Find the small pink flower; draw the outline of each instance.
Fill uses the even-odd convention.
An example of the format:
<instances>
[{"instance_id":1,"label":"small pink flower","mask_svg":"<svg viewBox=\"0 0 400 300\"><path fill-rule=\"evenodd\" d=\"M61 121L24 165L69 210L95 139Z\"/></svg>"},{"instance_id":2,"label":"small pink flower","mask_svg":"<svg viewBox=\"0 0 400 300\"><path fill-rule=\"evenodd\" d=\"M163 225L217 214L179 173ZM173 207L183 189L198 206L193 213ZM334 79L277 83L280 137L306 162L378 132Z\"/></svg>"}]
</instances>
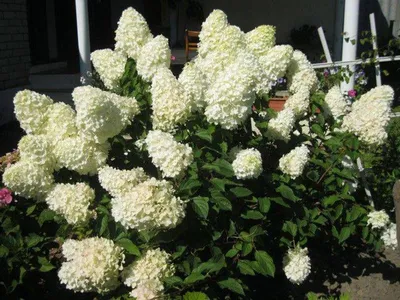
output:
<instances>
[{"instance_id":1,"label":"small pink flower","mask_svg":"<svg viewBox=\"0 0 400 300\"><path fill-rule=\"evenodd\" d=\"M357 94L358 93L354 90L349 90L348 92L348 96L351 97L355 97Z\"/></svg>"},{"instance_id":2,"label":"small pink flower","mask_svg":"<svg viewBox=\"0 0 400 300\"><path fill-rule=\"evenodd\" d=\"M174 61L176 60L176 57L172 55L171 56L171 60Z\"/></svg>"},{"instance_id":3,"label":"small pink flower","mask_svg":"<svg viewBox=\"0 0 400 300\"><path fill-rule=\"evenodd\" d=\"M2 188L1 190L0 188L0 206L4 206L10 204L13 198L12 197L11 191L6 188Z\"/></svg>"}]
</instances>

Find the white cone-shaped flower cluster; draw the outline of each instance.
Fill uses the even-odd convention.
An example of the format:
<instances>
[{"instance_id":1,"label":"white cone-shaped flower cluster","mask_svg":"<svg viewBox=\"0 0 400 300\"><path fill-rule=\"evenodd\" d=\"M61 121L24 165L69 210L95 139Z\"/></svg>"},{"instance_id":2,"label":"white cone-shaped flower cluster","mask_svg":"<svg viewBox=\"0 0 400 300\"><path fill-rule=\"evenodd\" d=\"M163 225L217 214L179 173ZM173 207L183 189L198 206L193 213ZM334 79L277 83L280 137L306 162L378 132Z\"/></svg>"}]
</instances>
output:
<instances>
[{"instance_id":1,"label":"white cone-shaped flower cluster","mask_svg":"<svg viewBox=\"0 0 400 300\"><path fill-rule=\"evenodd\" d=\"M147 175L142 168L136 168L129 170L119 170L115 168L108 166L100 168L98 174L99 181L102 187L110 193L114 197L120 196L125 194L137 185L142 182L148 179Z\"/></svg>"},{"instance_id":2,"label":"white cone-shaped flower cluster","mask_svg":"<svg viewBox=\"0 0 400 300\"><path fill-rule=\"evenodd\" d=\"M246 33L246 37L247 47L257 56L261 56L266 55L271 48L275 46L276 39L275 36L276 29L275 26L267 25L262 25L257 27L251 31Z\"/></svg>"},{"instance_id":3,"label":"white cone-shaped flower cluster","mask_svg":"<svg viewBox=\"0 0 400 300\"><path fill-rule=\"evenodd\" d=\"M368 217L367 224L371 226L373 230L374 229L380 229L384 228L390 223L390 219L388 214L384 211L386 210L381 210L379 211L373 211L368 214Z\"/></svg>"},{"instance_id":4,"label":"white cone-shaped flower cluster","mask_svg":"<svg viewBox=\"0 0 400 300\"><path fill-rule=\"evenodd\" d=\"M295 122L295 114L291 108L286 108L279 112L275 118L271 119L268 125L268 130L267 134L270 139L277 140L282 140L286 142L290 140L290 135L293 129Z\"/></svg>"},{"instance_id":5,"label":"white cone-shaped flower cluster","mask_svg":"<svg viewBox=\"0 0 400 300\"><path fill-rule=\"evenodd\" d=\"M119 80L122 76L124 74L125 66L127 60L126 56L119 52L114 51L110 49L104 49L100 50L97 50L91 53L91 60L95 68L104 84L108 89L113 90L119 86Z\"/></svg>"},{"instance_id":6,"label":"white cone-shaped flower cluster","mask_svg":"<svg viewBox=\"0 0 400 300\"><path fill-rule=\"evenodd\" d=\"M120 52L127 56L136 60L138 57L141 49L146 43L152 39L152 35L149 28L147 23L143 16L131 7L123 11L122 15L118 23L118 27L116 31L115 41L116 41L115 47L116 51Z\"/></svg>"},{"instance_id":7,"label":"white cone-shaped flower cluster","mask_svg":"<svg viewBox=\"0 0 400 300\"><path fill-rule=\"evenodd\" d=\"M288 67L288 72L287 74L289 90L293 93L295 93L301 89L302 87L306 86L312 94L318 87L318 79L316 73L312 67L312 65L307 59L306 55L299 50L295 50L291 59L290 63Z\"/></svg>"},{"instance_id":8,"label":"white cone-shaped flower cluster","mask_svg":"<svg viewBox=\"0 0 400 300\"><path fill-rule=\"evenodd\" d=\"M176 227L182 220L185 215L185 203L179 198L174 196L174 190L172 184L164 180L160 181L153 178L140 183L125 194L119 195L111 201L112 205L112 214L115 220L123 225L127 229L135 229L139 231L155 229L168 229Z\"/></svg>"},{"instance_id":9,"label":"white cone-shaped flower cluster","mask_svg":"<svg viewBox=\"0 0 400 300\"><path fill-rule=\"evenodd\" d=\"M178 79L179 83L182 85L186 95L186 97L191 107L191 110L194 111L201 110L205 105L205 93L207 88L206 77L194 63L188 62L184 67Z\"/></svg>"},{"instance_id":10,"label":"white cone-shaped flower cluster","mask_svg":"<svg viewBox=\"0 0 400 300\"><path fill-rule=\"evenodd\" d=\"M54 101L47 96L43 95L27 90L19 91L14 98L14 111L22 129L24 129L26 133L31 134L38 134L42 133L44 124L47 119L47 111L53 102Z\"/></svg>"},{"instance_id":11,"label":"white cone-shaped flower cluster","mask_svg":"<svg viewBox=\"0 0 400 300\"><path fill-rule=\"evenodd\" d=\"M96 212L89 210L89 206L93 201L95 197L95 191L90 186L85 183L77 183L75 184L56 184L47 196L45 200L50 209L63 216L69 224L79 224L86 223Z\"/></svg>"},{"instance_id":12,"label":"white cone-shaped flower cluster","mask_svg":"<svg viewBox=\"0 0 400 300\"><path fill-rule=\"evenodd\" d=\"M370 90L370 91L360 97L360 99L354 102L351 108L351 112L343 118L342 128L357 135L360 139L360 140L369 145L379 145L383 144L387 137L386 128L390 120L390 109L392 101L393 101L394 93L393 89L389 86L380 86Z\"/></svg>"},{"instance_id":13,"label":"white cone-shaped flower cluster","mask_svg":"<svg viewBox=\"0 0 400 300\"><path fill-rule=\"evenodd\" d=\"M235 160L232 163L232 167L234 171L236 178L241 179L246 179L257 178L261 174L263 170L262 165L262 160L261 153L257 150L253 148L242 150L237 153Z\"/></svg>"},{"instance_id":14,"label":"white cone-shaped flower cluster","mask_svg":"<svg viewBox=\"0 0 400 300\"><path fill-rule=\"evenodd\" d=\"M279 169L284 173L290 175L291 178L294 179L300 176L303 172L304 168L308 161L309 157L309 149L304 144L299 146L292 150L287 154L281 157L279 161Z\"/></svg>"},{"instance_id":15,"label":"white cone-shaped flower cluster","mask_svg":"<svg viewBox=\"0 0 400 300\"><path fill-rule=\"evenodd\" d=\"M190 146L176 142L172 134L157 130L149 132L145 140L147 147L147 149L154 165L162 171L163 177L168 177L173 178L181 174L193 161L193 151Z\"/></svg>"},{"instance_id":16,"label":"white cone-shaped flower cluster","mask_svg":"<svg viewBox=\"0 0 400 300\"><path fill-rule=\"evenodd\" d=\"M284 270L286 277L293 283L298 285L302 283L308 277L311 272L311 266L310 259L308 255L308 248L303 248L297 247L293 249L289 249L283 260Z\"/></svg>"},{"instance_id":17,"label":"white cone-shaped flower cluster","mask_svg":"<svg viewBox=\"0 0 400 300\"><path fill-rule=\"evenodd\" d=\"M382 234L381 238L383 241L385 246L394 250L398 247L397 232L397 227L395 223L390 223L384 230Z\"/></svg>"},{"instance_id":18,"label":"white cone-shaped flower cluster","mask_svg":"<svg viewBox=\"0 0 400 300\"><path fill-rule=\"evenodd\" d=\"M153 122L154 129L159 129L165 131L172 131L176 125L185 123L190 114L190 102L185 92L183 87L169 69L164 68L158 71L153 80L151 88L152 98Z\"/></svg>"},{"instance_id":19,"label":"white cone-shaped flower cluster","mask_svg":"<svg viewBox=\"0 0 400 300\"><path fill-rule=\"evenodd\" d=\"M207 18L202 25L202 29L199 35L200 42L199 47L199 53L203 56L207 54L213 50L219 42L221 37L221 33L228 27L228 22L226 14L220 10L213 10Z\"/></svg>"},{"instance_id":20,"label":"white cone-shaped flower cluster","mask_svg":"<svg viewBox=\"0 0 400 300\"><path fill-rule=\"evenodd\" d=\"M81 241L69 239L65 241L62 247L62 253L66 260L62 265L58 273L61 283L66 285L66 288L78 292L90 292L105 293L113 290L119 286L118 276L124 262L124 255L122 249L114 244L113 241L104 238L94 237L92 238L87 238Z\"/></svg>"},{"instance_id":21,"label":"white cone-shaped flower cluster","mask_svg":"<svg viewBox=\"0 0 400 300\"><path fill-rule=\"evenodd\" d=\"M42 200L52 187L54 180L53 175L46 169L35 164L29 160L21 160L6 169L3 175L3 182L5 186L6 186L16 194L26 198L32 198L38 200Z\"/></svg>"},{"instance_id":22,"label":"white cone-shaped flower cluster","mask_svg":"<svg viewBox=\"0 0 400 300\"><path fill-rule=\"evenodd\" d=\"M136 66L138 74L148 81L152 81L154 76L160 69L169 68L171 60L171 51L168 43L168 39L161 35L160 35L149 41L141 50L138 57Z\"/></svg>"},{"instance_id":23,"label":"white cone-shaped flower cluster","mask_svg":"<svg viewBox=\"0 0 400 300\"><path fill-rule=\"evenodd\" d=\"M159 249L150 249L140 258L123 270L122 275L125 284L133 289L130 295L139 300L146 300L153 299L156 297L162 297L162 293L164 289L163 282L166 278L170 277L174 274L175 270L174 266L170 262L170 255L164 251Z\"/></svg>"},{"instance_id":24,"label":"white cone-shaped flower cluster","mask_svg":"<svg viewBox=\"0 0 400 300\"><path fill-rule=\"evenodd\" d=\"M294 112L296 117L300 117L304 115L307 111L309 106L310 98L310 93L309 89L305 86L301 88L297 91L297 92L289 97L285 103L284 108L289 108Z\"/></svg>"},{"instance_id":25,"label":"white cone-shaped flower cluster","mask_svg":"<svg viewBox=\"0 0 400 300\"><path fill-rule=\"evenodd\" d=\"M56 164L55 157L52 151L52 146L48 138L44 135L27 135L22 137L18 144L18 148L20 153L20 159L23 161L29 161L38 166L50 172L51 172L56 168Z\"/></svg>"},{"instance_id":26,"label":"white cone-shaped flower cluster","mask_svg":"<svg viewBox=\"0 0 400 300\"><path fill-rule=\"evenodd\" d=\"M340 90L340 86L333 86L328 92L325 97L325 113L329 114L333 116L336 121L338 118L347 114L349 110L349 106L346 100Z\"/></svg>"},{"instance_id":27,"label":"white cone-shaped flower cluster","mask_svg":"<svg viewBox=\"0 0 400 300\"><path fill-rule=\"evenodd\" d=\"M275 81L279 78L284 76L288 67L291 58L293 54L293 48L289 45L277 45L272 48L264 55L260 57L260 63L265 70L269 77L271 81Z\"/></svg>"}]
</instances>

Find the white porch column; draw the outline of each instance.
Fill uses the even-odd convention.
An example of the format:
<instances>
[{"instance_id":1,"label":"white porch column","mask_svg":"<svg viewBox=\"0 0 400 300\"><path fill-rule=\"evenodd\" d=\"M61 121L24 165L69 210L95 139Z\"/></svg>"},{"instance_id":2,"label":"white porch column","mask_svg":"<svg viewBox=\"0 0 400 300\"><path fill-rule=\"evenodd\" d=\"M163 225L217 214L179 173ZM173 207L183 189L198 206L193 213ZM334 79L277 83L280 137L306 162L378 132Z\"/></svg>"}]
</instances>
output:
<instances>
[{"instance_id":1,"label":"white porch column","mask_svg":"<svg viewBox=\"0 0 400 300\"><path fill-rule=\"evenodd\" d=\"M343 38L342 61L351 61L356 59L358 36L359 7L360 0L345 0L344 21L344 26L343 30L344 34ZM341 86L342 92L348 91L354 88L354 76L351 76L348 83L343 82ZM350 70L354 71L355 65L349 66ZM355 45L352 44L351 40L355 40ZM348 42L346 42L346 38L350 38Z\"/></svg>"},{"instance_id":2,"label":"white porch column","mask_svg":"<svg viewBox=\"0 0 400 300\"><path fill-rule=\"evenodd\" d=\"M77 25L78 43L80 59L80 70L81 76L86 80L88 72L91 72L90 49L89 21L87 0L75 0Z\"/></svg>"}]
</instances>

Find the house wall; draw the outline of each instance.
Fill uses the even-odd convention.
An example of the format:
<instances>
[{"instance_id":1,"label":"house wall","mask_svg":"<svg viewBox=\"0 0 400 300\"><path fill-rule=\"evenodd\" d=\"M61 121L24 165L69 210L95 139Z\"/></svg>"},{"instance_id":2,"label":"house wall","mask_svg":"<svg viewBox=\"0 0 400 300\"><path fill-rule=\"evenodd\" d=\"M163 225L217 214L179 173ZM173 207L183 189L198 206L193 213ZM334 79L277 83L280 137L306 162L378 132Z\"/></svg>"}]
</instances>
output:
<instances>
[{"instance_id":1,"label":"house wall","mask_svg":"<svg viewBox=\"0 0 400 300\"><path fill-rule=\"evenodd\" d=\"M30 65L30 54L28 29L26 0L0 0L0 90L6 89L26 84L28 81Z\"/></svg>"},{"instance_id":2,"label":"house wall","mask_svg":"<svg viewBox=\"0 0 400 300\"><path fill-rule=\"evenodd\" d=\"M222 9L227 15L230 23L239 26L243 31L248 31L262 24L268 24L277 26L277 43L286 43L290 42L290 31L294 28L298 28L306 24L318 27L323 25L328 42L333 40L335 23L336 1L330 0L232 0L202 0L204 11L206 16L214 9Z\"/></svg>"}]
</instances>

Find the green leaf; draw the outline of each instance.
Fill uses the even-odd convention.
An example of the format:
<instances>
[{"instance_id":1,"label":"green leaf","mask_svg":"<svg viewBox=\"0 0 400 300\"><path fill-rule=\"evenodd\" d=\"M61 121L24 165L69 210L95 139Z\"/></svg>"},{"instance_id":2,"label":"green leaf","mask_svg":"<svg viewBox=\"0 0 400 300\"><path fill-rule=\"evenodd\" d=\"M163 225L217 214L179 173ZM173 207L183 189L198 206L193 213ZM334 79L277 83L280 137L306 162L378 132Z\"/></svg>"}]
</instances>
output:
<instances>
[{"instance_id":1,"label":"green leaf","mask_svg":"<svg viewBox=\"0 0 400 300\"><path fill-rule=\"evenodd\" d=\"M44 210L43 210L39 216L38 220L38 224L39 223L41 227L45 222L53 220L56 214L52 210L46 209Z\"/></svg>"},{"instance_id":2,"label":"green leaf","mask_svg":"<svg viewBox=\"0 0 400 300\"><path fill-rule=\"evenodd\" d=\"M325 197L322 201L323 206L326 207L333 205L334 203L340 199L339 195L332 195L328 197Z\"/></svg>"},{"instance_id":3,"label":"green leaf","mask_svg":"<svg viewBox=\"0 0 400 300\"><path fill-rule=\"evenodd\" d=\"M222 192L225 192L225 183L224 179L216 178L212 178L210 181L216 189Z\"/></svg>"},{"instance_id":4,"label":"green leaf","mask_svg":"<svg viewBox=\"0 0 400 300\"><path fill-rule=\"evenodd\" d=\"M351 230L350 227L343 227L340 232L339 237L339 243L342 243L349 238L351 234Z\"/></svg>"},{"instance_id":5,"label":"green leaf","mask_svg":"<svg viewBox=\"0 0 400 300\"><path fill-rule=\"evenodd\" d=\"M244 296L244 291L240 283L236 280L232 278L227 278L229 279L223 280L218 282L218 285L223 289L227 289L231 291Z\"/></svg>"},{"instance_id":6,"label":"green leaf","mask_svg":"<svg viewBox=\"0 0 400 300\"><path fill-rule=\"evenodd\" d=\"M129 253L133 255L139 256L141 255L139 250L137 246L130 240L126 238L122 238L116 242L117 245L122 247L123 248Z\"/></svg>"},{"instance_id":7,"label":"green leaf","mask_svg":"<svg viewBox=\"0 0 400 300\"><path fill-rule=\"evenodd\" d=\"M285 202L281 197L271 197L273 198L268 198L272 201L284 207L289 208L291 207L286 203Z\"/></svg>"},{"instance_id":8,"label":"green leaf","mask_svg":"<svg viewBox=\"0 0 400 300\"><path fill-rule=\"evenodd\" d=\"M206 294L199 292L188 292L183 296L183 300L207 300L208 298Z\"/></svg>"},{"instance_id":9,"label":"green leaf","mask_svg":"<svg viewBox=\"0 0 400 300\"><path fill-rule=\"evenodd\" d=\"M35 246L44 240L44 238L34 233L30 233L28 237L25 238L26 246L29 248L31 248Z\"/></svg>"},{"instance_id":10,"label":"green leaf","mask_svg":"<svg viewBox=\"0 0 400 300\"><path fill-rule=\"evenodd\" d=\"M244 197L248 197L248 196L252 195L252 191L246 188L240 187L236 187L229 190L237 197L240 198Z\"/></svg>"},{"instance_id":11,"label":"green leaf","mask_svg":"<svg viewBox=\"0 0 400 300\"><path fill-rule=\"evenodd\" d=\"M195 134L195 135L204 140L209 142L210 144L212 141L212 135L208 130L204 129L199 129Z\"/></svg>"},{"instance_id":12,"label":"green leaf","mask_svg":"<svg viewBox=\"0 0 400 300\"><path fill-rule=\"evenodd\" d=\"M249 210L242 214L241 213L241 217L244 219L259 220L264 218L264 215L258 211L253 210Z\"/></svg>"},{"instance_id":13,"label":"green leaf","mask_svg":"<svg viewBox=\"0 0 400 300\"><path fill-rule=\"evenodd\" d=\"M261 270L263 275L267 276L268 275L274 277L275 270L275 266L273 260L269 254L267 252L263 251L256 251L255 254L255 258L260 267Z\"/></svg>"},{"instance_id":14,"label":"green leaf","mask_svg":"<svg viewBox=\"0 0 400 300\"><path fill-rule=\"evenodd\" d=\"M311 127L311 131L317 134L318 136L323 137L324 135L324 133L322 127L318 124L313 124Z\"/></svg>"},{"instance_id":15,"label":"green leaf","mask_svg":"<svg viewBox=\"0 0 400 300\"><path fill-rule=\"evenodd\" d=\"M312 292L310 292L306 294L307 300L319 300L319 299L318 295Z\"/></svg>"},{"instance_id":16,"label":"green leaf","mask_svg":"<svg viewBox=\"0 0 400 300\"><path fill-rule=\"evenodd\" d=\"M184 283L189 284L191 284L204 279L205 277L204 275L198 272L194 272L189 275L189 276L185 278Z\"/></svg>"},{"instance_id":17,"label":"green leaf","mask_svg":"<svg viewBox=\"0 0 400 300\"><path fill-rule=\"evenodd\" d=\"M275 190L278 192L285 198L295 202L299 200L299 198L295 196L295 195L292 189L289 187L283 184L282 184Z\"/></svg>"},{"instance_id":18,"label":"green leaf","mask_svg":"<svg viewBox=\"0 0 400 300\"><path fill-rule=\"evenodd\" d=\"M205 164L203 167L203 169L211 170L221 175L228 177L233 177L234 173L231 164L227 161L223 159L217 159L211 164Z\"/></svg>"},{"instance_id":19,"label":"green leaf","mask_svg":"<svg viewBox=\"0 0 400 300\"><path fill-rule=\"evenodd\" d=\"M0 257L4 257L8 255L9 251L9 250L6 246L2 245L0 245Z\"/></svg>"},{"instance_id":20,"label":"green leaf","mask_svg":"<svg viewBox=\"0 0 400 300\"><path fill-rule=\"evenodd\" d=\"M231 258L237 255L239 251L238 249L234 248L232 249L231 249L226 253L226 257Z\"/></svg>"},{"instance_id":21,"label":"green leaf","mask_svg":"<svg viewBox=\"0 0 400 300\"><path fill-rule=\"evenodd\" d=\"M47 259L48 258L42 257L38 257L38 262L41 266L39 270L41 272L48 272L54 269L56 267L50 263Z\"/></svg>"},{"instance_id":22,"label":"green leaf","mask_svg":"<svg viewBox=\"0 0 400 300\"><path fill-rule=\"evenodd\" d=\"M180 277L176 276L173 276L169 277L165 279L164 280L164 281L167 286L171 286L180 285L184 282L183 281Z\"/></svg>"},{"instance_id":23,"label":"green leaf","mask_svg":"<svg viewBox=\"0 0 400 300\"><path fill-rule=\"evenodd\" d=\"M269 199L265 197L263 198L258 198L259 208L259 210L263 213L267 213L269 211L270 207L271 204Z\"/></svg>"},{"instance_id":24,"label":"green leaf","mask_svg":"<svg viewBox=\"0 0 400 300\"><path fill-rule=\"evenodd\" d=\"M290 233L293 237L295 237L297 233L297 225L295 224L291 221L286 221L283 226L283 231L286 232Z\"/></svg>"},{"instance_id":25,"label":"green leaf","mask_svg":"<svg viewBox=\"0 0 400 300\"><path fill-rule=\"evenodd\" d=\"M190 178L190 179L186 181L180 186L180 190L183 191L189 190L203 186L202 185L202 184L199 180Z\"/></svg>"},{"instance_id":26,"label":"green leaf","mask_svg":"<svg viewBox=\"0 0 400 300\"><path fill-rule=\"evenodd\" d=\"M36 207L36 204L33 205L28 207L26 212L26 216L27 216L31 215L34 211Z\"/></svg>"},{"instance_id":27,"label":"green leaf","mask_svg":"<svg viewBox=\"0 0 400 300\"><path fill-rule=\"evenodd\" d=\"M195 212L202 218L206 219L209 211L208 198L204 197L196 197L194 198L193 199L192 206Z\"/></svg>"},{"instance_id":28,"label":"green leaf","mask_svg":"<svg viewBox=\"0 0 400 300\"><path fill-rule=\"evenodd\" d=\"M108 216L106 215L104 215L101 221L100 229L99 231L99 235L102 236L104 232L105 232L108 227Z\"/></svg>"},{"instance_id":29,"label":"green leaf","mask_svg":"<svg viewBox=\"0 0 400 300\"><path fill-rule=\"evenodd\" d=\"M250 275L254 276L255 274L255 273L249 261L245 260L242 260L238 262L238 265L237 265L241 273L245 275Z\"/></svg>"},{"instance_id":30,"label":"green leaf","mask_svg":"<svg viewBox=\"0 0 400 300\"><path fill-rule=\"evenodd\" d=\"M253 247L252 243L249 243L245 242L244 244L243 242L242 251L242 255L245 256L246 256L252 252L253 248Z\"/></svg>"},{"instance_id":31,"label":"green leaf","mask_svg":"<svg viewBox=\"0 0 400 300\"><path fill-rule=\"evenodd\" d=\"M218 207L222 210L231 211L232 209L232 205L230 201L220 193L218 191L212 190L211 191L211 197L212 195L211 201L217 204Z\"/></svg>"}]
</instances>

